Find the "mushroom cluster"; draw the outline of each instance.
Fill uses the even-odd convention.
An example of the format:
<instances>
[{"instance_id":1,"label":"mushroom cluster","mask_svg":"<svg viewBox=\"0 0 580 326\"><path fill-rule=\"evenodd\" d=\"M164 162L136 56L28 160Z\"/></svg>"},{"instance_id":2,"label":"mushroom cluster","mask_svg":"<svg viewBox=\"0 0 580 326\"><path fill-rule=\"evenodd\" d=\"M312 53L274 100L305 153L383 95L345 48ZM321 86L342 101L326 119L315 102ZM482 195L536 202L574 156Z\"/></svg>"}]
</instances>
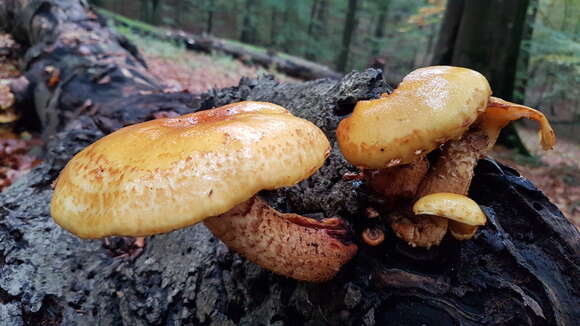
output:
<instances>
[{"instance_id":1,"label":"mushroom cluster","mask_svg":"<svg viewBox=\"0 0 580 326\"><path fill-rule=\"evenodd\" d=\"M492 97L490 85L484 76L470 69L446 66L434 66L415 70L405 77L392 94L384 94L378 99L358 102L351 116L341 121L337 130L337 137L341 151L349 162L358 167L371 189L385 197L385 208L389 213L390 224L396 235L413 246L428 247L439 244L449 229L452 235L459 240L470 239L486 220L479 206L466 196L471 182L477 161L493 147L502 128L514 119L529 118L540 123L540 139L544 149L551 149L555 144L555 135L544 115L536 110Z\"/></svg>"},{"instance_id":2,"label":"mushroom cluster","mask_svg":"<svg viewBox=\"0 0 580 326\"><path fill-rule=\"evenodd\" d=\"M111 236L141 237L176 230L202 221L224 243L250 260L276 273L297 279L316 282L329 280L357 253L357 246L349 239L349 232L343 220L337 217L318 220L295 214L278 212L257 196L258 192L293 185L309 177L322 166L330 151L330 144L322 131L310 122L294 116L280 106L268 103L246 101L178 117L158 119L122 128L87 147L70 160L57 179L51 203L51 215L59 225L82 238L101 238ZM545 150L555 146L555 135L544 115L536 110L492 97L490 85L481 74L465 68L437 66L419 69L406 76L397 89L374 100L358 102L351 116L340 122L337 132L339 146L346 159L358 168L369 186L383 197L391 226L396 235L413 246L428 247L439 244L449 229L452 236L460 240L470 239L487 220L478 205L467 196L476 163L495 143L501 129L512 120L528 118L539 122L541 142ZM379 245L384 239L384 234L379 228L369 228L361 234L368 245ZM374 219L381 214L369 206L367 216Z\"/></svg>"},{"instance_id":3,"label":"mushroom cluster","mask_svg":"<svg viewBox=\"0 0 580 326\"><path fill-rule=\"evenodd\" d=\"M347 228L342 220L336 217L318 220L294 214L282 214L255 195L262 190L269 190L293 185L307 178L320 168L329 154L330 144L322 131L309 121L294 116L280 106L268 103L247 101L173 118L158 119L122 128L87 147L70 160L57 179L51 203L51 214L58 225L83 238L100 238L110 236L145 236L167 232L202 222L224 243L256 263L279 274L307 281L324 281L332 278L344 263L353 257L358 248L349 240Z\"/></svg>"}]
</instances>

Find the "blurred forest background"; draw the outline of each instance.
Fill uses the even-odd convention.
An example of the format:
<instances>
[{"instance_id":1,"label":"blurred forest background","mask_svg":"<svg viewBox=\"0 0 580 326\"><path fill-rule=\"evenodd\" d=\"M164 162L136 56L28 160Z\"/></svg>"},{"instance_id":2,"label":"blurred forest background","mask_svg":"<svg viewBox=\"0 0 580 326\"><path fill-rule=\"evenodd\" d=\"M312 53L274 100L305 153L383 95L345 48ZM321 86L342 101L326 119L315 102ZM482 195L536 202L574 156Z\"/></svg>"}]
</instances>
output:
<instances>
[{"instance_id":1,"label":"blurred forest background","mask_svg":"<svg viewBox=\"0 0 580 326\"><path fill-rule=\"evenodd\" d=\"M237 85L242 76L254 77L264 74L273 74L279 81L292 81L296 78L268 66L251 64L242 56L236 59L219 51L199 52L188 50L187 44L159 39L158 35L186 35L217 38L229 44L264 55L319 63L338 73L346 73L371 67L381 67L385 72L385 79L394 86L408 73L418 67L439 64L466 66L484 73L490 81L495 95L539 109L547 115L556 130L559 142L555 150L543 153L538 147L533 124L520 123L517 131L528 152L496 148L494 156L515 167L541 189L580 227L580 0L335 0L89 0L117 31L129 38L142 52L151 70L174 90L185 89L198 93L211 89ZM19 74L4 61L0 66L0 78L14 77ZM22 175L22 171L10 174L6 171L20 168L2 166L0 175ZM10 184L15 177L5 177L0 189ZM27 153L23 142L19 153ZM31 139L27 133L19 138ZM0 159L4 147L0 146Z\"/></svg>"},{"instance_id":2,"label":"blurred forest background","mask_svg":"<svg viewBox=\"0 0 580 326\"><path fill-rule=\"evenodd\" d=\"M363 69L377 62L383 65L389 81L396 82L416 67L442 63L435 57L438 38L445 12L447 0L305 0L297 1L263 0L93 0L95 5L156 26L161 25L197 34L208 34L301 57L324 64L341 72ZM558 129L559 135L578 138L580 133L580 0L530 0L513 2L526 2L527 6L515 10L525 10L525 23L521 42L513 98L527 105L541 109ZM462 1L449 0L451 9ZM502 48L493 48L492 51L510 51ZM497 19L494 24L508 24ZM497 67L504 70L510 67Z\"/></svg>"}]
</instances>

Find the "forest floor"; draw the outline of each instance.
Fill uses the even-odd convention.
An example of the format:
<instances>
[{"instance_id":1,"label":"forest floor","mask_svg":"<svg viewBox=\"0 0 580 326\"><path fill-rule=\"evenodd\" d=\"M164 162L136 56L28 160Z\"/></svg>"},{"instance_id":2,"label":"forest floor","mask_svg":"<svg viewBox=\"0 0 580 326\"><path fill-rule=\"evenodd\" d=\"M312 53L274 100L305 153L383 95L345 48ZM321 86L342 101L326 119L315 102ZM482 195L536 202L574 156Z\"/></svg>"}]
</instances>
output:
<instances>
[{"instance_id":1,"label":"forest floor","mask_svg":"<svg viewBox=\"0 0 580 326\"><path fill-rule=\"evenodd\" d=\"M255 78L265 74L272 75L281 82L297 81L276 71L248 65L224 55L215 54L211 55L195 53L160 41L129 37L141 50L153 74L163 80L171 90L187 90L194 93L201 93L214 88L223 88L237 85L241 77ZM529 179L551 199L578 228L580 228L580 145L574 141L560 138L554 150L546 152L539 148L536 134L534 130L519 127L519 134L534 156L525 157L506 149L496 148L491 155L500 161L515 168L525 177ZM12 183L17 177L25 173L38 163L34 156L29 154L28 149L39 145L39 141L27 131L15 133L10 124L1 124L4 111L0 111L0 190ZM3 59L0 52L0 109L2 105L2 79L18 77L18 73L14 67L14 61ZM2 36L0 36L0 49L2 42Z\"/></svg>"}]
</instances>

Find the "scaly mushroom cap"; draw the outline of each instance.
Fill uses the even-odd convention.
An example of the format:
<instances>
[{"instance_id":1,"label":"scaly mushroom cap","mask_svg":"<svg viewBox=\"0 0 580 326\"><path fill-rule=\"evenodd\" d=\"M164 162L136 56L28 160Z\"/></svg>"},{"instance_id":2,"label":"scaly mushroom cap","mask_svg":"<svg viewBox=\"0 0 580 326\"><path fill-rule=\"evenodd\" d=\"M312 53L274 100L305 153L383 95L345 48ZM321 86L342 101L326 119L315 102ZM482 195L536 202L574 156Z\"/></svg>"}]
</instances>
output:
<instances>
[{"instance_id":1,"label":"scaly mushroom cap","mask_svg":"<svg viewBox=\"0 0 580 326\"><path fill-rule=\"evenodd\" d=\"M295 117L282 107L270 103L252 102L241 102L211 110L194 113L175 118L158 119L123 128L103 138L86 148L71 159L57 180L51 203L51 213L55 221L64 228L83 238L96 238L114 235L143 236L170 231L194 224L208 217L218 215L249 199L261 190L290 186L308 177L322 165L330 150L329 142L321 130L308 121Z\"/></svg>"},{"instance_id":2,"label":"scaly mushroom cap","mask_svg":"<svg viewBox=\"0 0 580 326\"><path fill-rule=\"evenodd\" d=\"M491 92L489 84L484 76L473 70L463 68L446 66L434 66L415 70L405 77L392 94L384 94L380 99L358 102L353 112L352 116L341 121L337 130L337 137L340 148L346 159L355 166L379 169L413 162L419 157L435 149L441 144L451 139L459 138L486 108Z\"/></svg>"}]
</instances>

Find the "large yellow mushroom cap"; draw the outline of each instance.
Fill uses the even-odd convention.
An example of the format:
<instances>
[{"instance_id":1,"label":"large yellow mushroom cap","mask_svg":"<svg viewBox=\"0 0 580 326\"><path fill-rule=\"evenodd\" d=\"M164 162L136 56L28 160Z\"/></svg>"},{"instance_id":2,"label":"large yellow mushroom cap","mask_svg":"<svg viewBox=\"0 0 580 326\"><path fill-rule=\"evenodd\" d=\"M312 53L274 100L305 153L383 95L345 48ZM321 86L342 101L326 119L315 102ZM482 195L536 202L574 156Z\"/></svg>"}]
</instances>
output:
<instances>
[{"instance_id":1,"label":"large yellow mushroom cap","mask_svg":"<svg viewBox=\"0 0 580 326\"><path fill-rule=\"evenodd\" d=\"M83 238L96 238L113 235L144 236L173 230L197 223L207 217L218 215L247 200L261 190L290 186L308 177L322 165L330 150L329 142L321 130L310 122L292 115L282 107L270 103L252 102L241 102L211 110L194 113L175 118L158 119L123 128L99 140L74 156L58 177L51 204L51 213L55 221L64 228Z\"/></svg>"},{"instance_id":2,"label":"large yellow mushroom cap","mask_svg":"<svg viewBox=\"0 0 580 326\"><path fill-rule=\"evenodd\" d=\"M414 162L420 156L433 150L446 141L460 137L486 108L491 89L485 77L478 72L465 68L445 66L434 66L415 70L405 77L392 94L386 94L378 99L358 102L351 117L342 120L337 130L337 138L342 152L347 160L356 166L376 169Z\"/></svg>"}]
</instances>

